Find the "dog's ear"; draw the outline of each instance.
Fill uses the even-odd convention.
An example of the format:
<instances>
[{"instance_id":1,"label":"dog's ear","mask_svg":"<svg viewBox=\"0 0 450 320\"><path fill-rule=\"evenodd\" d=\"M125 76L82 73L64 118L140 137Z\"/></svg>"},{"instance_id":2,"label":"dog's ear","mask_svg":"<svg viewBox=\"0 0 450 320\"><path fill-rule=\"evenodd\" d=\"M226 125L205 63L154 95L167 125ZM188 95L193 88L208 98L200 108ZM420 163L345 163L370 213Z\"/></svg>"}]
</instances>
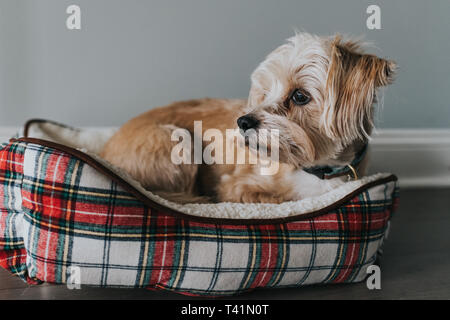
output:
<instances>
[{"instance_id":1,"label":"dog's ear","mask_svg":"<svg viewBox=\"0 0 450 320\"><path fill-rule=\"evenodd\" d=\"M325 94L325 108L322 120L322 126L327 135L334 139L341 139L345 144L358 139L366 139L372 128L373 110L372 106L374 101L377 87L384 86L393 83L396 65L393 61L386 60L373 55L362 53L358 41L342 41L341 37L337 35L331 43L330 57Z\"/></svg>"}]
</instances>

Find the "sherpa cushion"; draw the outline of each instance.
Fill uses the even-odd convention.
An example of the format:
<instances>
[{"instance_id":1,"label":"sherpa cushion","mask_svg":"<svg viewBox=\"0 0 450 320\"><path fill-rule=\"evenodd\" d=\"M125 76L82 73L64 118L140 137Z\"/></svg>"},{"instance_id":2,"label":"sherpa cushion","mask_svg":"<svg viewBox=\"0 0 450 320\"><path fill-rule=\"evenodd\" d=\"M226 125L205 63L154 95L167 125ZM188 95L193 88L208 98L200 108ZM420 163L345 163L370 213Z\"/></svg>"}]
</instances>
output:
<instances>
[{"instance_id":1,"label":"sherpa cushion","mask_svg":"<svg viewBox=\"0 0 450 320\"><path fill-rule=\"evenodd\" d=\"M347 183L323 196L280 204L175 204L150 193L126 175L94 155L112 132L82 131L43 121L34 121L27 126L26 134L49 140L26 137L2 145L0 151L0 265L30 283L67 283L71 267L79 267L82 285L160 288L187 294L216 296L234 294L260 287L285 287L321 283L357 282L365 279L367 267L374 263L383 240L396 202L398 189L395 175L378 174ZM60 144L64 139L71 143Z\"/></svg>"}]
</instances>

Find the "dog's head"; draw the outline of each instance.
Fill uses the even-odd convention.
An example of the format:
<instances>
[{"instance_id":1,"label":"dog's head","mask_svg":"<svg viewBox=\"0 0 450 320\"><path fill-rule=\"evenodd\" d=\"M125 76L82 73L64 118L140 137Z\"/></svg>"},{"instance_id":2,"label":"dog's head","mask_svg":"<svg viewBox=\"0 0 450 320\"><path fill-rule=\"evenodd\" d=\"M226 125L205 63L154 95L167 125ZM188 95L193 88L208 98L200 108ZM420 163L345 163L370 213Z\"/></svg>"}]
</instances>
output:
<instances>
[{"instance_id":1,"label":"dog's head","mask_svg":"<svg viewBox=\"0 0 450 320\"><path fill-rule=\"evenodd\" d=\"M287 43L274 50L257 68L253 73L246 114L238 119L238 125L242 130L279 129L279 147L280 161L299 166L306 166L318 164L326 164L333 160L337 161L343 150L356 143L365 143L373 128L373 107L376 97L377 88L391 84L396 66L395 63L363 52L359 41L345 40L340 36L324 38L304 33L300 33L289 39Z\"/></svg>"}]
</instances>

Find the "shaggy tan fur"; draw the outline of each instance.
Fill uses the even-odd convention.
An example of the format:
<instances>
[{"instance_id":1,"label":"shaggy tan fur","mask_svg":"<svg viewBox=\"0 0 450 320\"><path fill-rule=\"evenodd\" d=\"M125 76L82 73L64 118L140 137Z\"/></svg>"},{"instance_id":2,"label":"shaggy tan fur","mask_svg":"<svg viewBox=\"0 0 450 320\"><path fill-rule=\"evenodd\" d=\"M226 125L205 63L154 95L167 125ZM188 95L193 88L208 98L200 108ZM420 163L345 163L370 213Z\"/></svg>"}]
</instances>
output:
<instances>
[{"instance_id":1,"label":"shaggy tan fur","mask_svg":"<svg viewBox=\"0 0 450 320\"><path fill-rule=\"evenodd\" d=\"M373 126L373 107L377 88L391 83L395 69L394 63L363 52L360 43L337 36L329 38L300 33L289 39L287 43L274 50L253 72L251 89L247 100L205 99L177 102L164 107L153 109L127 122L106 144L101 155L106 160L128 172L146 188L181 202L199 201L198 196L203 196L210 201L251 202L265 202L278 203L322 193L340 184L341 180L321 181L303 172L300 168L315 165L344 165L349 163L360 148L366 143ZM258 170L258 165L192 164L175 165L171 161L171 150L176 143L169 138L175 128L183 128L194 134L194 121L202 121L202 130L216 128L225 134L225 130L236 128L236 119L245 114L250 115L260 122L258 129L277 129L280 133L280 168L274 176L262 176ZM299 88L310 96L310 102L302 106L295 105L291 98L292 92ZM247 152L247 147L240 147L236 152Z\"/></svg>"}]
</instances>

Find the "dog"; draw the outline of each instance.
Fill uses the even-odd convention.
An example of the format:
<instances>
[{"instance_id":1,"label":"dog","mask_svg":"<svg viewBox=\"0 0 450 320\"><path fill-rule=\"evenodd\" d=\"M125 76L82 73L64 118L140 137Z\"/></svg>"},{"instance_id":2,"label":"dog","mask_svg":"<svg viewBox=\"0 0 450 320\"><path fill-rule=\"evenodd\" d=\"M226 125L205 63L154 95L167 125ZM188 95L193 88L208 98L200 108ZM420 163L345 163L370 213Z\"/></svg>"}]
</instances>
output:
<instances>
[{"instance_id":1,"label":"dog","mask_svg":"<svg viewBox=\"0 0 450 320\"><path fill-rule=\"evenodd\" d=\"M101 157L125 171L150 191L177 202L209 202L278 203L298 200L322 194L344 183L350 176L354 178L364 175L367 165L366 149L369 138L374 126L373 120L378 88L392 84L397 67L395 62L365 53L364 43L337 35L329 37L322 37L306 33L297 33L285 43L270 53L251 75L251 85L248 100L207 98L173 103L167 106L153 109L125 123L104 146ZM280 134L276 145L279 152L278 171L271 175L261 175L260 164L181 163L177 164L170 160L176 143L173 139L173 132L179 129L195 134L194 121L202 121L202 133L213 127L223 133L228 129L238 128L244 136L246 131L276 130ZM239 151L259 148L251 147L246 139L247 144L236 147ZM335 171L345 174L326 174ZM274 148L270 143L266 143L269 149Z\"/></svg>"}]
</instances>

